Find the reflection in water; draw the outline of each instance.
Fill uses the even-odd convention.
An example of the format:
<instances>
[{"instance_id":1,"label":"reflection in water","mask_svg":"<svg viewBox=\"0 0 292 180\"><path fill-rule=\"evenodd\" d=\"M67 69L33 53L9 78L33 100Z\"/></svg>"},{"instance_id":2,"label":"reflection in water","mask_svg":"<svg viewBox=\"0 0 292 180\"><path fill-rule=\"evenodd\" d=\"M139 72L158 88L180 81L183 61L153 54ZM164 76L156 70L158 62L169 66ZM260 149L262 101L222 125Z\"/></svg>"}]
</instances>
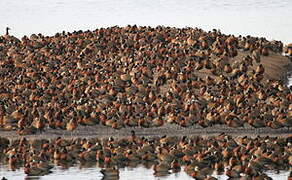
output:
<instances>
[{"instance_id":1,"label":"reflection in water","mask_svg":"<svg viewBox=\"0 0 292 180\"><path fill-rule=\"evenodd\" d=\"M24 180L40 180L41 178L42 177L37 177L29 176L25 176Z\"/></svg>"},{"instance_id":2,"label":"reflection in water","mask_svg":"<svg viewBox=\"0 0 292 180\"><path fill-rule=\"evenodd\" d=\"M89 180L114 180L119 178L115 177L104 177L100 172L101 168L97 167L95 163L90 163L88 164L79 164L73 167L69 167L68 169L63 169L65 168L59 166L52 169L53 173L40 177L30 177L26 176L23 172L23 168L17 169L14 171L9 170L7 166L0 166L0 179L4 176L9 180L52 180L64 180L62 179L78 180L82 179ZM147 167L140 165L133 167L125 167L120 169L119 179L121 180L133 179L138 180L173 180L177 179L184 180L189 180L194 179L189 176L183 171L176 173L164 173L154 174L153 170L149 168L149 163ZM279 180L283 179L287 179L289 172L287 171L281 171L277 174L271 171L266 174L274 179ZM229 179L226 175L212 175L221 180Z\"/></svg>"}]
</instances>

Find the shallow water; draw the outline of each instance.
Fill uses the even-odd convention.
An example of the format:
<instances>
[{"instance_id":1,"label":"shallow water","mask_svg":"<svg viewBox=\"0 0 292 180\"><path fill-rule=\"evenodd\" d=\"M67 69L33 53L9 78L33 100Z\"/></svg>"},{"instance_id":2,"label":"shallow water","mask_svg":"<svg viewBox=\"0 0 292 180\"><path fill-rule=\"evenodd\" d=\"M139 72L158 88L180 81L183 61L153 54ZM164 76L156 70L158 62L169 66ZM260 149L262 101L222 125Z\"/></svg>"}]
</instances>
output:
<instances>
[{"instance_id":1,"label":"shallow water","mask_svg":"<svg viewBox=\"0 0 292 180\"><path fill-rule=\"evenodd\" d=\"M15 171L9 170L7 166L2 166L0 169L0 177L4 176L10 180L30 180L34 179L35 180L64 180L62 179L78 180L82 179L87 180L103 180L103 175L99 172L101 168L93 167L86 168L76 167L72 167L68 169L65 169L61 167L56 167L52 169L53 173L40 177L28 177L23 173L23 169L19 169ZM139 167L133 168L128 167L120 169L120 174L119 179L122 180L134 179L137 180L175 180L179 179L184 180L189 180L194 179L187 175L183 170L178 173L173 173L162 176L155 176L153 173L155 172L151 169L148 169L142 166L137 166ZM267 172L267 175L271 177L275 180L280 180L287 179L289 172L285 171L281 171L280 173L276 174L273 172ZM220 180L225 180L229 178L225 175L212 175Z\"/></svg>"},{"instance_id":2,"label":"shallow water","mask_svg":"<svg viewBox=\"0 0 292 180\"><path fill-rule=\"evenodd\" d=\"M149 25L153 26L160 25L183 27L187 26L204 28L204 30L219 29L224 33L237 35L241 34L245 35L262 36L271 39L281 40L285 43L292 42L291 36L292 26L292 0L244 0L219 0L215 1L211 0L184 0L180 1L172 0L123 0L119 1L111 0L40 0L12 0L0 0L0 34L4 33L6 25L12 28L11 34L19 37L33 33L42 33L48 35L52 35L63 30L68 31L93 29L115 25L124 26L128 24Z\"/></svg>"}]
</instances>

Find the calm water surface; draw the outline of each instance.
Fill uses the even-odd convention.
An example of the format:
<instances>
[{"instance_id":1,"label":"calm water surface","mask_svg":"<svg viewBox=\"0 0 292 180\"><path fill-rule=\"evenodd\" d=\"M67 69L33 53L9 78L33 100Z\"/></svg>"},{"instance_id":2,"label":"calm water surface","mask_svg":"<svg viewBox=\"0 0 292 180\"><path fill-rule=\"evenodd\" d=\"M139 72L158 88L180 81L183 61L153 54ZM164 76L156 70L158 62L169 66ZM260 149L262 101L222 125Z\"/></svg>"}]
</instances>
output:
<instances>
[{"instance_id":1,"label":"calm water surface","mask_svg":"<svg viewBox=\"0 0 292 180\"><path fill-rule=\"evenodd\" d=\"M10 180L65 180L63 179L78 180L82 179L87 180L103 180L103 175L99 172L101 168L92 167L88 168L72 167L68 169L63 169L59 167L52 169L53 173L45 176L39 177L32 177L28 178L23 172L23 169L19 169L15 171L10 171L6 166L0 168L0 177L4 176ZM153 175L153 170L140 166L134 168L124 168L120 169L120 175L119 180L127 180L131 179L140 180L192 180L193 178L189 176L182 170L181 172L158 177ZM289 172L281 171L278 175L273 172L267 172L267 174L275 180L283 180L288 178ZM229 178L225 175L212 175L220 180L226 180Z\"/></svg>"},{"instance_id":2,"label":"calm water surface","mask_svg":"<svg viewBox=\"0 0 292 180\"><path fill-rule=\"evenodd\" d=\"M35 33L42 33L48 35L52 35L57 32L63 31L86 30L88 29L93 30L99 27L104 27L116 25L123 26L128 24L149 25L153 26L160 25L183 27L187 26L204 28L204 30L219 29L224 33L228 34L262 36L272 39L281 40L285 43L292 42L292 38L291 34L292 30L292 0L215 0L147 0L81 0L6 0L0 0L0 33L4 33L6 25L12 28L11 33L18 37Z\"/></svg>"}]
</instances>

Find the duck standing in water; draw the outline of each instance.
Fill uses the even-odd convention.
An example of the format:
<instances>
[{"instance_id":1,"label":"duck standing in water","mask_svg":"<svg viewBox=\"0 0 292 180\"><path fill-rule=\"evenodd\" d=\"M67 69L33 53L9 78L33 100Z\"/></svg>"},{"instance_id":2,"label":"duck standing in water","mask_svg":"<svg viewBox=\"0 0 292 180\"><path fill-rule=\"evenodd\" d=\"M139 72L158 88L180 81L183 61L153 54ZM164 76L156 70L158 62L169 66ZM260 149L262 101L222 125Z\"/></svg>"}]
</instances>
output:
<instances>
[{"instance_id":1,"label":"duck standing in water","mask_svg":"<svg viewBox=\"0 0 292 180\"><path fill-rule=\"evenodd\" d=\"M48 174L52 172L48 169L50 168L39 168L35 166L30 166L32 165L28 164L26 165L25 165L24 169L24 173L28 175L29 176L43 176Z\"/></svg>"},{"instance_id":2,"label":"duck standing in water","mask_svg":"<svg viewBox=\"0 0 292 180\"><path fill-rule=\"evenodd\" d=\"M117 178L118 180L119 176L119 170L115 167L110 167L112 168L107 168L103 169L100 171L104 176L104 178L109 178L113 179Z\"/></svg>"}]
</instances>

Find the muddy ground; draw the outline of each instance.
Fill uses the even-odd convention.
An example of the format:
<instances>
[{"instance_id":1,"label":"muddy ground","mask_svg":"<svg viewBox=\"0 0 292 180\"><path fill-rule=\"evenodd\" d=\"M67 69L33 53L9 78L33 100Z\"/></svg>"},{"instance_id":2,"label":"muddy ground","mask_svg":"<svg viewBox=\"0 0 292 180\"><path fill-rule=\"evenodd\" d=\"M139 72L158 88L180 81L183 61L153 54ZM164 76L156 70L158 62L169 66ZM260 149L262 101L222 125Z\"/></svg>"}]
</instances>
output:
<instances>
[{"instance_id":1,"label":"muddy ground","mask_svg":"<svg viewBox=\"0 0 292 180\"><path fill-rule=\"evenodd\" d=\"M247 126L240 128L231 128L224 125L216 125L212 127L204 128L195 125L191 127L186 128L173 124L167 124L161 127L149 128L138 128L140 127L132 128L123 128L118 130L100 125L90 126L79 126L76 130L72 132L64 130L60 130L48 129L44 132L35 134L33 135L19 136L16 131L0 131L1 136L13 139L16 139L21 137L25 137L29 139L53 139L58 137L67 138L73 138L82 137L91 138L95 137L100 138L112 137L119 138L127 137L131 135L131 131L134 130L138 136L150 137L154 137L166 135L171 136L215 136L223 132L230 135L235 136L247 136L254 137L258 135L263 136L277 136L286 137L292 135L292 128L288 129L288 128L275 129L267 128L260 128L256 129L247 125Z\"/></svg>"}]
</instances>

